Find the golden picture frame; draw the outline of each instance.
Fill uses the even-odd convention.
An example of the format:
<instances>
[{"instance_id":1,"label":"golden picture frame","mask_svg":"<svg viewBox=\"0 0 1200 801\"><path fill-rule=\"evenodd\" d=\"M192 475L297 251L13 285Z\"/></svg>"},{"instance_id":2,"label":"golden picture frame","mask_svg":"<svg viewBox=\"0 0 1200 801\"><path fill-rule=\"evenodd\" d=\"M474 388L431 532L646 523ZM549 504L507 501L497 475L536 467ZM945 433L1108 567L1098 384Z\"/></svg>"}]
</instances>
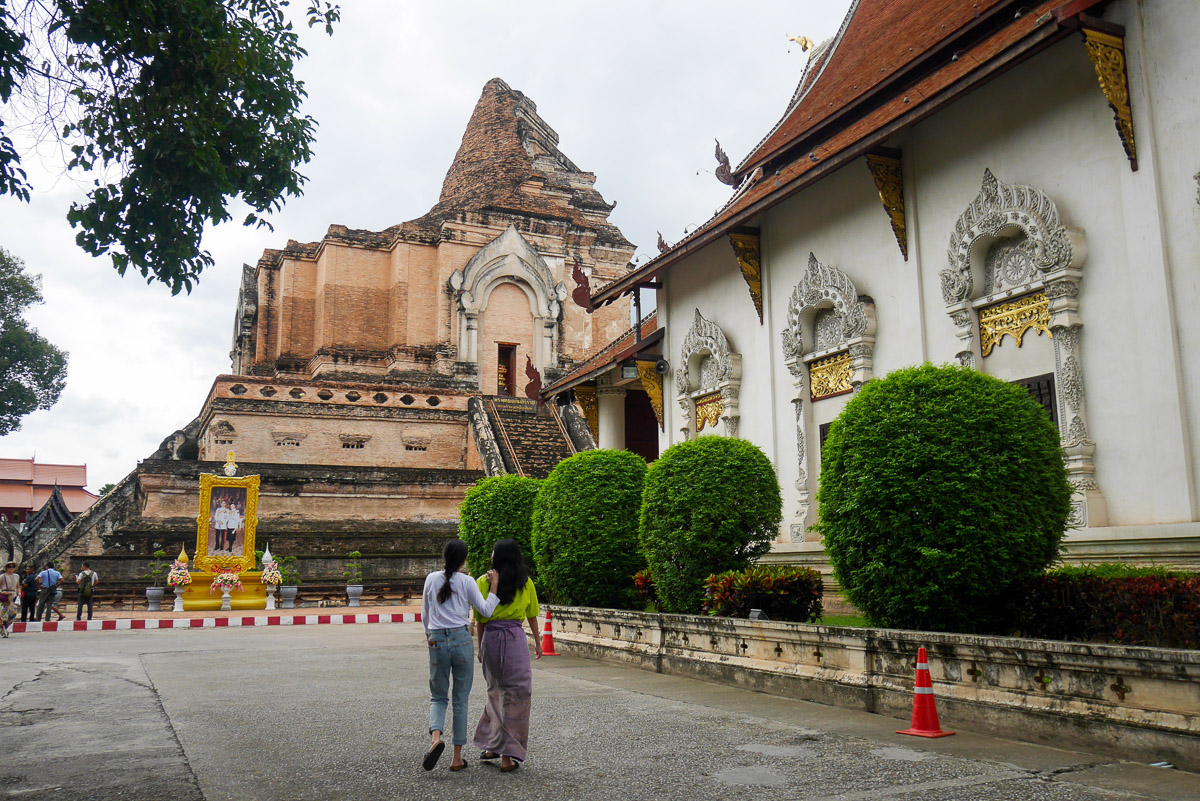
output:
<instances>
[{"instance_id":1,"label":"golden picture frame","mask_svg":"<svg viewBox=\"0 0 1200 801\"><path fill-rule=\"evenodd\" d=\"M229 477L211 474L200 474L200 500L197 524L196 556L193 562L196 568L208 572L232 571L247 572L255 567L255 535L260 476Z\"/></svg>"}]
</instances>

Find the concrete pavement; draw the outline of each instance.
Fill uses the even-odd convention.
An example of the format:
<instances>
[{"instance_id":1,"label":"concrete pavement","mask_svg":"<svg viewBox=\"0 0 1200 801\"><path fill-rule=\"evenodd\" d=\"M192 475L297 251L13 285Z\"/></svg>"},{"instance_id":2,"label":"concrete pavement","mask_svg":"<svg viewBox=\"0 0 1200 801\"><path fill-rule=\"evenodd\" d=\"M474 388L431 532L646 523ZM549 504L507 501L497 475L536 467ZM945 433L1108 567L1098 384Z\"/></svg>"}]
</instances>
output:
<instances>
[{"instance_id":1,"label":"concrete pavement","mask_svg":"<svg viewBox=\"0 0 1200 801\"><path fill-rule=\"evenodd\" d=\"M928 740L895 735L895 720L567 656L536 661L530 761L510 775L480 763L468 747L469 770L450 774L448 754L431 774L420 769L428 712L426 654L420 625L80 632L67 637L15 635L0 645L0 797L55 801L123 799L221 801L228 799L519 799L726 799L841 801L857 799L1109 801L1116 799L1194 800L1200 796L1200 776L961 732L956 737ZM469 714L477 721L484 687L478 672Z\"/></svg>"}]
</instances>

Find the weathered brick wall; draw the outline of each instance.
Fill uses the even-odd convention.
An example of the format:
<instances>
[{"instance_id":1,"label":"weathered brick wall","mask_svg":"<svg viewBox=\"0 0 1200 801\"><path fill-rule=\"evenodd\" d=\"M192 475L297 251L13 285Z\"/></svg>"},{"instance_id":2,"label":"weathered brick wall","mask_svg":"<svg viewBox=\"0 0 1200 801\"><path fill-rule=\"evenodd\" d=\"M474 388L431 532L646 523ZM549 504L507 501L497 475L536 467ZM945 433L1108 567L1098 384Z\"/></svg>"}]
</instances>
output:
<instances>
[{"instance_id":1,"label":"weathered brick wall","mask_svg":"<svg viewBox=\"0 0 1200 801\"><path fill-rule=\"evenodd\" d=\"M521 396L528 380L525 375L526 356L533 357L532 347L535 341L534 323L529 296L513 283L502 283L493 288L484 311L480 314L478 336L479 365L482 378L482 393L491 395L498 394L497 379L499 343L513 344L517 346L514 381L517 395Z\"/></svg>"}]
</instances>

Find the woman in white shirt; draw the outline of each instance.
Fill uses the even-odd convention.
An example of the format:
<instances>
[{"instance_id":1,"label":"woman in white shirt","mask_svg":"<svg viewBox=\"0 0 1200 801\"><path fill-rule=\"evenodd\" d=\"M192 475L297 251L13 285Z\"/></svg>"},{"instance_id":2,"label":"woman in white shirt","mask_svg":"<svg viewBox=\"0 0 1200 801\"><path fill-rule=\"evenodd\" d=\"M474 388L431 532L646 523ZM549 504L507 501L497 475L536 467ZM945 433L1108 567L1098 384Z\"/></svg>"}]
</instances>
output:
<instances>
[{"instance_id":1,"label":"woman in white shirt","mask_svg":"<svg viewBox=\"0 0 1200 801\"><path fill-rule=\"evenodd\" d=\"M424 770L432 770L445 748L442 736L449 697L450 681L453 676L453 755L450 771L458 771L468 766L461 754L462 746L466 744L468 720L467 703L474 676L474 655L473 642L468 628L470 607L489 617L500 603L496 593L498 575L494 569L486 573L490 588L486 601L474 580L462 570L469 550L465 542L456 539L447 542L443 550L445 570L430 573L424 583L422 617L429 649L430 723L431 745L423 760Z\"/></svg>"}]
</instances>

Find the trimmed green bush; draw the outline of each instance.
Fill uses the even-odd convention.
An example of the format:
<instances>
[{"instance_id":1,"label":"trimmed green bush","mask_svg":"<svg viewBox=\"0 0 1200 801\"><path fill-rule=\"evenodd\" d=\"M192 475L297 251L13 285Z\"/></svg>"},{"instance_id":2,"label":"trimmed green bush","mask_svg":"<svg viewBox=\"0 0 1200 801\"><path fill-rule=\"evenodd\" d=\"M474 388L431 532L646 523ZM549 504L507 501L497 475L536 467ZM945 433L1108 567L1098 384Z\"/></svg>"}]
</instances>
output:
<instances>
[{"instance_id":1,"label":"trimmed green bush","mask_svg":"<svg viewBox=\"0 0 1200 801\"><path fill-rule=\"evenodd\" d=\"M823 581L819 573L809 568L783 565L758 565L739 571L730 571L708 577L705 582L704 613L715 616L748 618L753 609L759 609L771 620L798 622L815 622L821 618L823 610Z\"/></svg>"},{"instance_id":2,"label":"trimmed green bush","mask_svg":"<svg viewBox=\"0 0 1200 801\"><path fill-rule=\"evenodd\" d=\"M521 548L536 584L538 580L530 539L533 505L541 483L538 479L507 475L482 478L468 490L460 507L459 537L468 545L467 567L472 576L478 577L490 569L492 551L496 541L507 538L515 540Z\"/></svg>"},{"instance_id":3,"label":"trimmed green bush","mask_svg":"<svg viewBox=\"0 0 1200 801\"><path fill-rule=\"evenodd\" d=\"M669 447L648 469L640 512L639 541L664 611L676 613L699 613L704 597L704 580L711 574L747 568L753 559L767 552L777 534L781 516L781 495L774 467L759 448L745 440L716 436L704 436Z\"/></svg>"},{"instance_id":4,"label":"trimmed green bush","mask_svg":"<svg viewBox=\"0 0 1200 801\"><path fill-rule=\"evenodd\" d=\"M839 582L847 596L876 625L937 631L988 632L1002 628L1011 588L1044 570L1055 559L1068 517L1071 492L1057 432L1043 408L1022 388L965 368L927 365L898 371L863 386L832 425L824 445L818 499L819 528Z\"/></svg>"},{"instance_id":5,"label":"trimmed green bush","mask_svg":"<svg viewBox=\"0 0 1200 801\"><path fill-rule=\"evenodd\" d=\"M534 503L532 533L533 552L540 578L554 602L569 605L617 608L641 608L632 578L645 564L637 548L637 512L646 470L645 460L629 451L594 450L581 452L559 463L543 482Z\"/></svg>"}]
</instances>

